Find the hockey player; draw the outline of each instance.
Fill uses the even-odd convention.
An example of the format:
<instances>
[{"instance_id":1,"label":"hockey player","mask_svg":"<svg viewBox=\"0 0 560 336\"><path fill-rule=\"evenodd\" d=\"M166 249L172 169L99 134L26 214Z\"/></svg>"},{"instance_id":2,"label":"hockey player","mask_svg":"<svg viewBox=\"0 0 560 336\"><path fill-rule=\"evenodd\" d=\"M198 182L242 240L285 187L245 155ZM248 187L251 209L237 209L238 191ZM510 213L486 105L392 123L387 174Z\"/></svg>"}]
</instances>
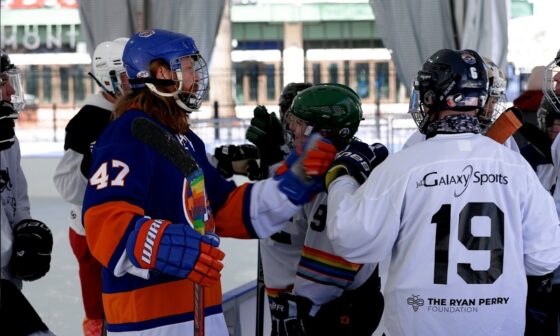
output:
<instances>
[{"instance_id":1,"label":"hockey player","mask_svg":"<svg viewBox=\"0 0 560 336\"><path fill-rule=\"evenodd\" d=\"M558 301L555 301L551 292L553 279L547 279L550 281L542 281L530 283L528 287L527 305L526 328L525 335L556 335L558 319ZM549 157L537 149L537 147L529 143L521 149L521 153L531 166L537 175L541 183L546 190L553 194L555 187L555 172L554 167ZM537 118L539 126L538 130L542 132L543 145L551 146L557 135L560 130L560 111L547 100L543 97L541 104L537 113Z\"/></svg>"},{"instance_id":2,"label":"hockey player","mask_svg":"<svg viewBox=\"0 0 560 336\"><path fill-rule=\"evenodd\" d=\"M488 98L483 109L478 114L481 134L485 134L486 132L497 118L505 111L505 92L507 85L507 80L504 74L494 62L487 57L483 57L484 63L487 71L489 86ZM403 149L426 139L426 135L417 130L408 138L408 139L403 146ZM521 152L512 135L506 141L504 145L517 152ZM411 101L412 102L416 101L415 100L414 96ZM413 105L415 109L418 106ZM414 91L412 95L416 94Z\"/></svg>"},{"instance_id":3,"label":"hockey player","mask_svg":"<svg viewBox=\"0 0 560 336\"><path fill-rule=\"evenodd\" d=\"M49 271L53 241L51 232L47 225L37 220L31 219L29 200L27 192L27 183L20 164L21 158L19 143L14 131L15 124L14 120L18 118L18 113L24 106L24 93L21 85L20 72L11 62L4 50L0 50L0 183L1 263L1 295L0 310L1 324L3 333L13 335L52 335L39 316L21 292L22 286L22 281L33 281L42 277Z\"/></svg>"},{"instance_id":4,"label":"hockey player","mask_svg":"<svg viewBox=\"0 0 560 336\"><path fill-rule=\"evenodd\" d=\"M376 264L359 264L350 262L336 255L326 235L327 195L323 191L305 205L280 232L260 242L264 279L271 311L273 336L298 335L371 335L378 323L384 304L379 289L379 278L376 271ZM334 143L339 151L335 163L338 167L363 182L372 169L388 156L387 148L380 144L368 145L354 138L362 117L361 100L351 88L337 84L320 84L299 92L293 104L283 115L289 147L300 147L311 134L319 133Z\"/></svg>"},{"instance_id":5,"label":"hockey player","mask_svg":"<svg viewBox=\"0 0 560 336\"><path fill-rule=\"evenodd\" d=\"M122 61L122 54L128 38L119 38L112 41L101 42L94 51L92 66L94 78L100 86L100 91L85 100L84 105L66 126L65 151L56 169L54 177L54 184L61 196L71 204L70 216L69 241L79 266L79 274L85 317L82 324L84 335L89 336L98 336L102 334L104 317L102 300L101 265L91 254L88 248L85 236L85 231L82 221L82 204L91 163L91 148L101 133L109 125L114 104L127 88L127 77Z\"/></svg>"},{"instance_id":6,"label":"hockey player","mask_svg":"<svg viewBox=\"0 0 560 336\"><path fill-rule=\"evenodd\" d=\"M560 114L560 49L556 56L545 68L543 88L544 97L551 108L550 110L556 115ZM557 335L560 331L558 325L560 322L560 268L557 268L554 273L551 292L551 306L550 317L548 327L545 332L551 335ZM555 183L552 189L557 211L560 215L560 191L558 187L560 179L560 137L556 136L552 144L551 153L554 168ZM554 132L558 128L554 126L557 122L551 125L550 131Z\"/></svg>"},{"instance_id":7,"label":"hockey player","mask_svg":"<svg viewBox=\"0 0 560 336\"><path fill-rule=\"evenodd\" d=\"M336 252L351 262L372 263L389 258L389 268L383 290L385 308L379 330L387 335L411 335L419 333L433 335L522 335L525 323L526 275L540 277L550 273L560 264L560 226L551 196L540 184L536 175L521 155L481 135L476 115L484 106L487 96L487 74L481 58L475 51L442 49L431 56L418 73L416 84L418 109L410 109L421 133L435 134L432 138L394 154L375 169L361 187L351 176L341 176L329 184L327 231Z\"/></svg>"},{"instance_id":8,"label":"hockey player","mask_svg":"<svg viewBox=\"0 0 560 336\"><path fill-rule=\"evenodd\" d=\"M521 153L531 165L533 169L536 173L544 188L552 194L554 190L555 180L553 165L549 158L547 158L545 154L538 151L535 146L528 144L521 149ZM550 147L560 131L560 106L556 106L550 103L547 99L543 97L541 104L537 113L537 119L539 128L543 135L542 138L547 140L546 144Z\"/></svg>"},{"instance_id":9,"label":"hockey player","mask_svg":"<svg viewBox=\"0 0 560 336\"><path fill-rule=\"evenodd\" d=\"M334 158L335 148L324 139L311 138L302 153L295 154L286 171L269 179L236 187L234 183L226 181L207 160L204 143L188 126L188 113L198 109L207 90L208 76L206 64L190 36L158 29L135 33L124 49L123 60L133 92L125 95L115 106L115 118L96 142L93 152L92 166L84 201L84 220L88 245L92 253L103 265L103 302L109 335L124 332L128 335L189 335L195 325L205 330L207 335L226 335L227 331L221 305L220 269L223 252L217 248L220 236L243 238L264 238L280 230L284 223L307 202L322 183L322 175ZM194 299L194 285L203 286L204 303ZM192 228L205 226L205 236ZM163 142L160 138L153 135L165 133ZM177 157L185 158L184 162L176 162ZM203 316L195 307L203 308Z\"/></svg>"}]
</instances>

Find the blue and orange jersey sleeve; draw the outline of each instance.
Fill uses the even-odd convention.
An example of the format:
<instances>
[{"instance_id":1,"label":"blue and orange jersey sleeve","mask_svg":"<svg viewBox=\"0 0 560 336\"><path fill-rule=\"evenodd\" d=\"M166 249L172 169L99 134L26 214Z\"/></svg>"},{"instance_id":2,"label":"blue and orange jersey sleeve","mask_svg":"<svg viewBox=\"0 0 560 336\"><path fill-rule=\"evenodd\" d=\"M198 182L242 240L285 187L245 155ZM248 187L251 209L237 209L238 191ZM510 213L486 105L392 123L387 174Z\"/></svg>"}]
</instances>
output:
<instances>
[{"instance_id":1,"label":"blue and orange jersey sleeve","mask_svg":"<svg viewBox=\"0 0 560 336\"><path fill-rule=\"evenodd\" d=\"M250 199L252 184L244 184L231 192L225 203L215 216L216 228L217 235L236 238L259 238L253 227L250 217Z\"/></svg>"}]
</instances>

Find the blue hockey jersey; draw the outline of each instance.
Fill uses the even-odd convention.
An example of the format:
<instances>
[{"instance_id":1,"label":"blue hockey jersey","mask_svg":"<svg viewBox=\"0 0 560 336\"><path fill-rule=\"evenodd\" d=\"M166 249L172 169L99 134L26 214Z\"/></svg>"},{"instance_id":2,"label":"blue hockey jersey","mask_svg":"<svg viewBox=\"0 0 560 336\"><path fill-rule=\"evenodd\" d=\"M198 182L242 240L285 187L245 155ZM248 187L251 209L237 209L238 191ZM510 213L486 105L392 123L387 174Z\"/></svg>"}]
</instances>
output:
<instances>
[{"instance_id":1,"label":"blue hockey jersey","mask_svg":"<svg viewBox=\"0 0 560 336\"><path fill-rule=\"evenodd\" d=\"M243 238L259 238L266 237L280 230L283 225L299 208L293 204L277 189L278 182L270 179L237 187L233 182L225 180L208 161L203 141L192 131L174 135L195 160L203 173L203 181L190 181L168 160L135 137L131 131L132 122L139 117L155 120L140 110L130 110L109 125L97 142L93 152L93 164L85 197L83 215L88 244L93 255L104 265L103 278L103 301L109 332L127 332L151 335L179 335L192 330L193 308L193 284L190 280L177 278L161 274L155 275L146 270L134 267L129 260L125 250L127 239L137 220L143 216L192 225L196 214L202 210L207 212L205 223L207 231L214 231L221 236ZM207 335L225 335L227 331L221 308L221 288L218 284L205 290L205 322ZM203 183L204 193L197 192L201 186L196 183Z\"/></svg>"}]
</instances>

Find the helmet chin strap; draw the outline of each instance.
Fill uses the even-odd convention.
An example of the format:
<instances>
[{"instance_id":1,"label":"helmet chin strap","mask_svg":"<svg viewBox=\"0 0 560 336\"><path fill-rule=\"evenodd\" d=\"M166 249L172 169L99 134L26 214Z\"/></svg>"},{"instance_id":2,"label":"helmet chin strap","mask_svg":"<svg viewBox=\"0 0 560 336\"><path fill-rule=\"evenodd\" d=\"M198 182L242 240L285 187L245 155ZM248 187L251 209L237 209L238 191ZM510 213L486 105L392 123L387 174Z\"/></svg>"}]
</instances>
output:
<instances>
[{"instance_id":1,"label":"helmet chin strap","mask_svg":"<svg viewBox=\"0 0 560 336\"><path fill-rule=\"evenodd\" d=\"M158 95L164 97L172 97L174 98L177 105L188 113L189 113L195 110L191 108L186 105L179 97L179 92L182 90L178 89L173 93L162 92L157 89L154 84L150 83L146 83L145 85L153 92ZM181 88L183 83L182 84L182 80L180 80L179 83L179 88Z\"/></svg>"},{"instance_id":2,"label":"helmet chin strap","mask_svg":"<svg viewBox=\"0 0 560 336\"><path fill-rule=\"evenodd\" d=\"M175 95L175 102L176 102L178 106L185 110L188 113L190 113L194 111L194 109L190 108L180 99L178 95Z\"/></svg>"}]
</instances>

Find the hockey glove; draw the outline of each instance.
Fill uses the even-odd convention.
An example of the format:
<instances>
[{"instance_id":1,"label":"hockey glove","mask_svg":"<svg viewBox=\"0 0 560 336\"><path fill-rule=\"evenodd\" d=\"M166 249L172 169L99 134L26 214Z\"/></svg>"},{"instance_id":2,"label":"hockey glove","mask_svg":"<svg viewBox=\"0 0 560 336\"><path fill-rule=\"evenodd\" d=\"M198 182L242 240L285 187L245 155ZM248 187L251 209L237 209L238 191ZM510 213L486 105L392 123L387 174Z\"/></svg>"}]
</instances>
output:
<instances>
[{"instance_id":1,"label":"hockey glove","mask_svg":"<svg viewBox=\"0 0 560 336\"><path fill-rule=\"evenodd\" d=\"M276 298L269 297L269 305L271 313L272 330L271 335L274 336L303 336L311 333L307 330L307 322L310 318L309 314L312 304L311 300L302 296L294 295L287 293L280 293Z\"/></svg>"},{"instance_id":2,"label":"hockey glove","mask_svg":"<svg viewBox=\"0 0 560 336\"><path fill-rule=\"evenodd\" d=\"M243 145L226 145L218 147L215 150L214 156L218 163L217 167L221 175L229 179L234 174L240 174L246 176L251 175L249 171L255 167L258 167L256 161L259 157L259 152L256 146L247 144ZM250 162L254 162L251 165Z\"/></svg>"},{"instance_id":3,"label":"hockey glove","mask_svg":"<svg viewBox=\"0 0 560 336\"><path fill-rule=\"evenodd\" d=\"M130 235L127 241L126 251L132 263L137 267L145 269L156 270L165 274L181 278L186 278L207 287L212 285L220 279L220 272L223 267L221 261L224 257L224 253L218 248L219 242L218 236L214 234L207 234L203 236L187 224L173 224L169 221L152 219L145 217L138 220L134 230Z\"/></svg>"},{"instance_id":4,"label":"hockey glove","mask_svg":"<svg viewBox=\"0 0 560 336\"><path fill-rule=\"evenodd\" d=\"M274 178L280 181L279 188L294 204L299 205L307 203L313 195L322 190L324 178L323 175L333 161L336 151L336 149L334 145L316 133L309 137L305 144L303 153L299 154L295 148L276 171Z\"/></svg>"},{"instance_id":5,"label":"hockey glove","mask_svg":"<svg viewBox=\"0 0 560 336\"><path fill-rule=\"evenodd\" d=\"M541 276L527 276L527 285L528 289L526 307L526 324L525 335L546 335L546 330L549 325L554 325L557 323L555 317L556 313L554 307L559 304L554 301L552 294L552 282L553 274L549 273Z\"/></svg>"},{"instance_id":6,"label":"hockey glove","mask_svg":"<svg viewBox=\"0 0 560 336\"><path fill-rule=\"evenodd\" d=\"M15 227L14 232L13 248L11 260L11 266L15 275L23 280L28 281L36 280L44 276L50 269L51 254L53 245L53 238L50 230L47 225L37 220L31 219L21 220Z\"/></svg>"},{"instance_id":7,"label":"hockey glove","mask_svg":"<svg viewBox=\"0 0 560 336\"><path fill-rule=\"evenodd\" d=\"M268 176L268 171L269 167L283 160L288 152L287 148L284 143L283 128L275 113L268 113L266 107L259 105L254 110L254 117L251 119L251 123L246 132L246 139L257 146L260 154L260 163L264 178Z\"/></svg>"},{"instance_id":8,"label":"hockey glove","mask_svg":"<svg viewBox=\"0 0 560 336\"><path fill-rule=\"evenodd\" d=\"M17 116L17 112L13 109L13 105L7 101L1 101L0 104L0 151L10 148L15 142L15 133L14 129L15 125L14 120Z\"/></svg>"},{"instance_id":9,"label":"hockey glove","mask_svg":"<svg viewBox=\"0 0 560 336\"><path fill-rule=\"evenodd\" d=\"M330 184L338 177L344 175L351 175L360 184L364 183L373 169L388 157L388 150L384 145L377 143L369 145L358 140L353 140L341 151L337 154L334 161L328 170L325 176L325 187L327 191Z\"/></svg>"}]
</instances>

